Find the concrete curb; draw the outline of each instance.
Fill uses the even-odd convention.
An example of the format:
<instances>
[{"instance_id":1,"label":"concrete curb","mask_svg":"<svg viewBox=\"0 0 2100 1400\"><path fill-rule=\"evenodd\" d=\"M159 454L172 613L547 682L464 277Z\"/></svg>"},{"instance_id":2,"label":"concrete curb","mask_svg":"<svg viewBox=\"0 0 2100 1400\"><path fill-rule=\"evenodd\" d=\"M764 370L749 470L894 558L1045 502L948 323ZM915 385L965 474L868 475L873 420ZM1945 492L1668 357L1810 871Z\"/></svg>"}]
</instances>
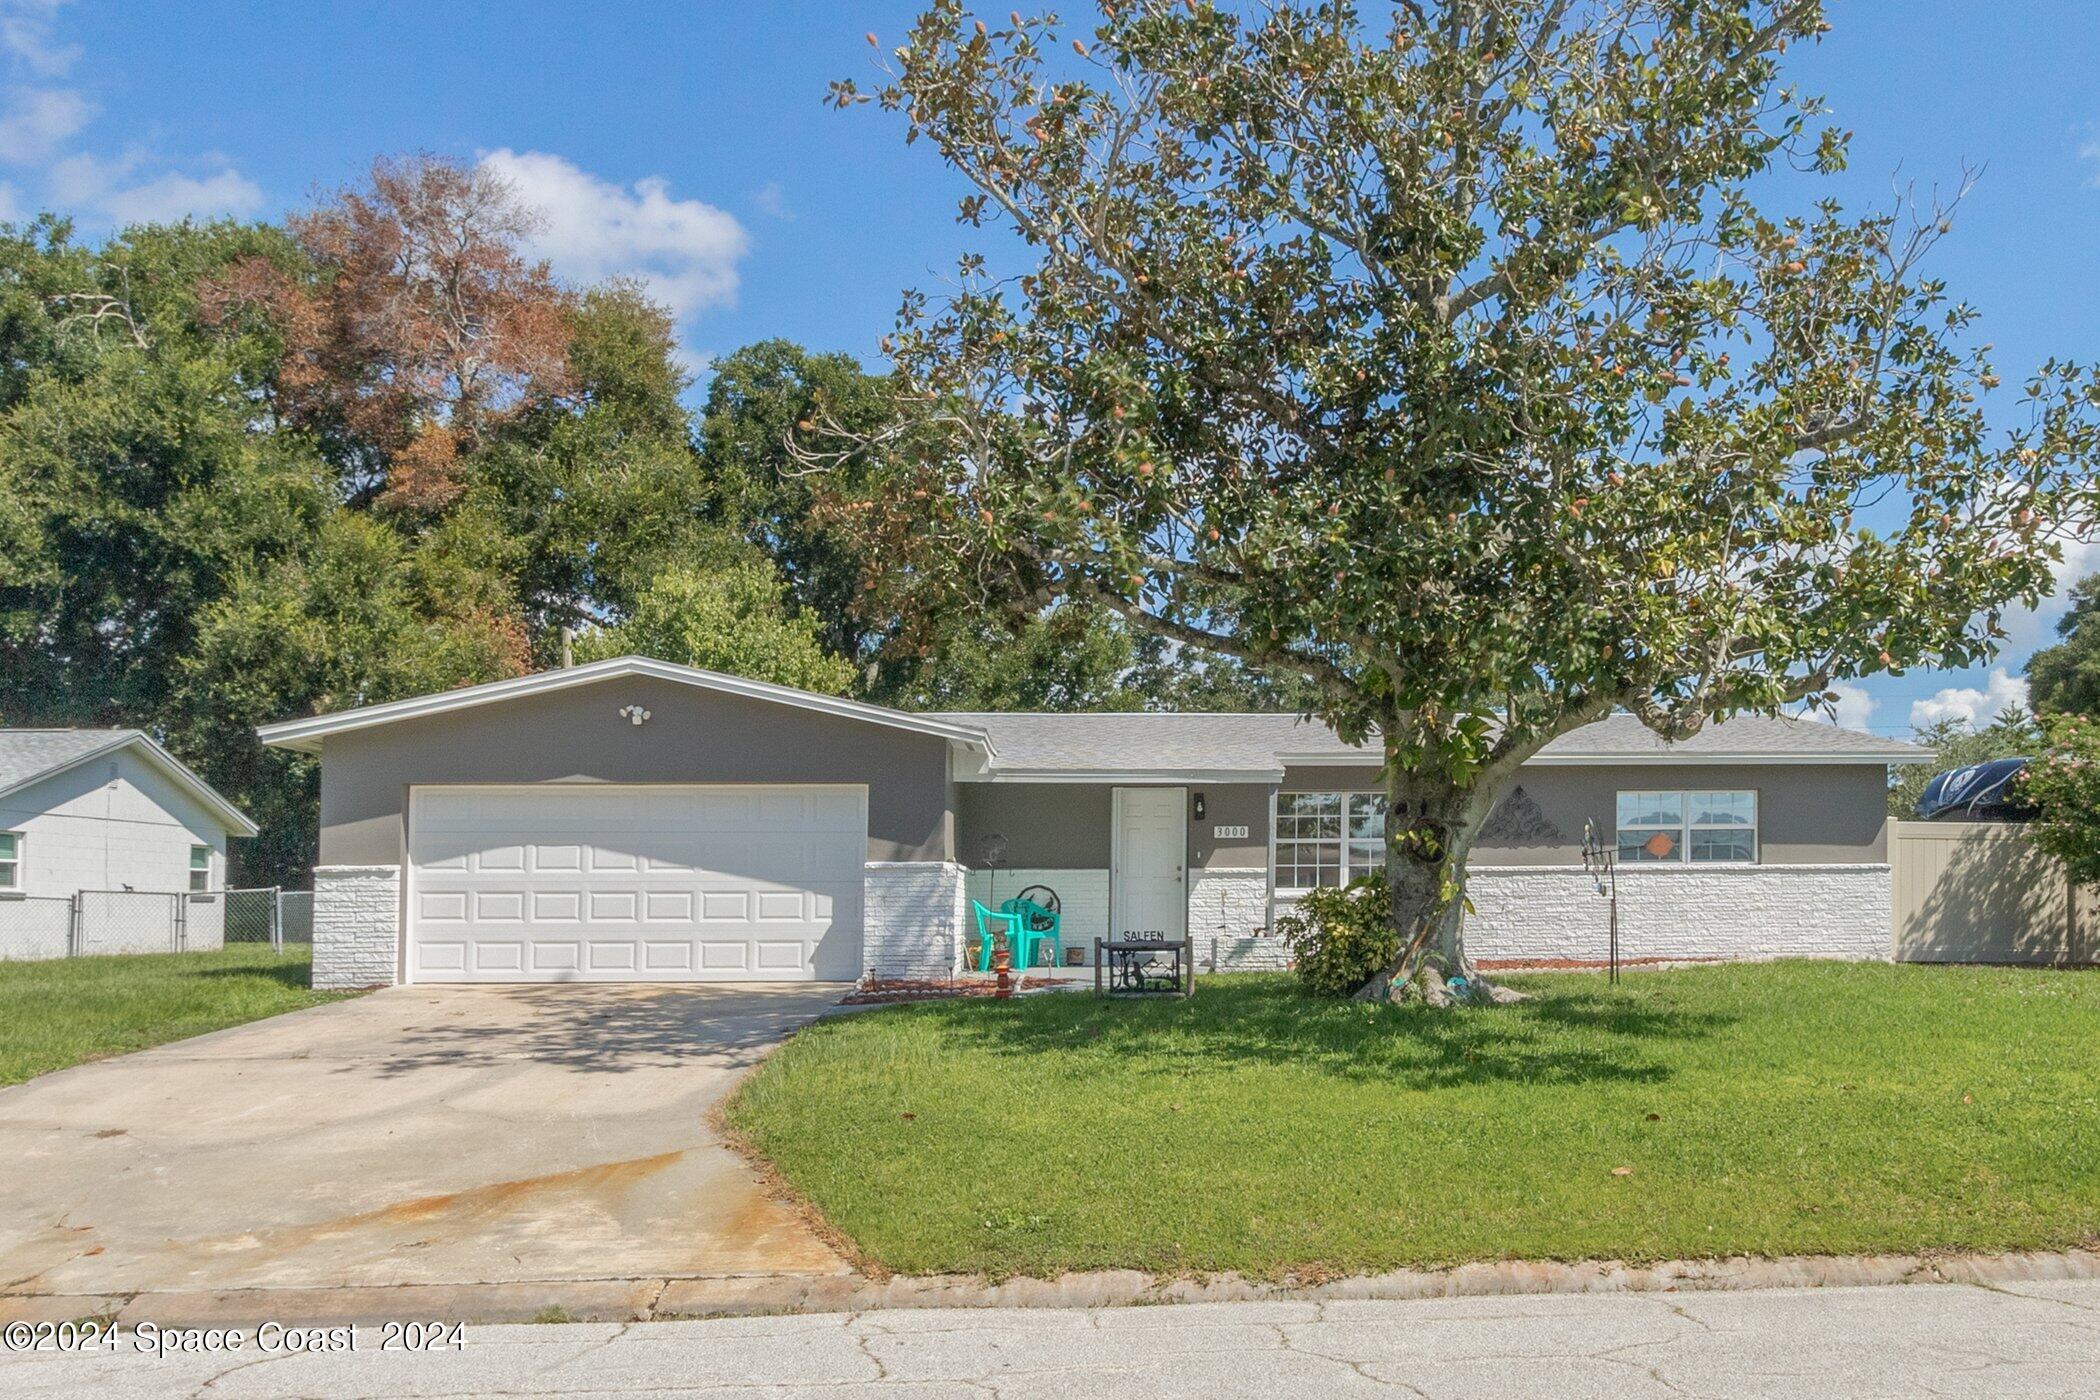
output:
<instances>
[{"instance_id":1,"label":"concrete curb","mask_svg":"<svg viewBox=\"0 0 2100 1400\"><path fill-rule=\"evenodd\" d=\"M2058 1252L1753 1258L1671 1261L1650 1265L1502 1261L1470 1264L1446 1270L1402 1270L1310 1284L1260 1282L1233 1275L1164 1278L1136 1271L1103 1271L997 1282L963 1275L897 1276L878 1281L861 1275L555 1280L477 1284L76 1295L17 1294L0 1297L0 1322L115 1317L123 1326L149 1321L165 1326L252 1326L267 1321L311 1325L435 1319L490 1324L549 1320L624 1321L917 1308L1083 1308L1246 1301L1397 1300L1513 1295L1643 1293L1944 1284L1990 1287L2019 1283L2100 1279L2100 1250L2076 1249Z\"/></svg>"}]
</instances>

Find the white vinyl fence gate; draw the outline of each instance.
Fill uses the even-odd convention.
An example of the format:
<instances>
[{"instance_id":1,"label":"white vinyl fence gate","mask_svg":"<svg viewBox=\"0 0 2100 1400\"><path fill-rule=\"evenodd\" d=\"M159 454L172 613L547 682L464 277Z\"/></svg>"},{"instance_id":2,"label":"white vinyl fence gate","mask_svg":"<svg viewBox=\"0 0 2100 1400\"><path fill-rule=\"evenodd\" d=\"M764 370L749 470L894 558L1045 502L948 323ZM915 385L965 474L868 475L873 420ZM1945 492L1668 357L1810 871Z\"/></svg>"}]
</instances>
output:
<instances>
[{"instance_id":1,"label":"white vinyl fence gate","mask_svg":"<svg viewBox=\"0 0 2100 1400\"><path fill-rule=\"evenodd\" d=\"M312 941L312 892L256 888L195 893L133 890L81 891L71 897L0 897L0 961L25 961L99 955L212 951L234 943L266 944L280 953L286 944Z\"/></svg>"}]
</instances>

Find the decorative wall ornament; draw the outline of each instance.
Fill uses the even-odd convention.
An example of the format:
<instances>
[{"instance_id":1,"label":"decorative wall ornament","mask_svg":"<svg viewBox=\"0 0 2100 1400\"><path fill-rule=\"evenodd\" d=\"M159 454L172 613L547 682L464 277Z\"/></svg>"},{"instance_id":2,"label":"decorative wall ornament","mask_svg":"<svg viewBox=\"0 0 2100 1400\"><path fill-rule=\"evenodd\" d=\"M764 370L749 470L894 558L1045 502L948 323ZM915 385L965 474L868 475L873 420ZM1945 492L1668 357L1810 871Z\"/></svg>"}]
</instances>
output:
<instances>
[{"instance_id":1,"label":"decorative wall ornament","mask_svg":"<svg viewBox=\"0 0 2100 1400\"><path fill-rule=\"evenodd\" d=\"M1490 815L1477 838L1480 843L1505 845L1554 843L1567 840L1564 834L1545 814L1520 784L1511 790Z\"/></svg>"},{"instance_id":2,"label":"decorative wall ornament","mask_svg":"<svg viewBox=\"0 0 2100 1400\"><path fill-rule=\"evenodd\" d=\"M652 717L650 711L638 704L631 704L620 709L618 713L635 727L639 727Z\"/></svg>"}]
</instances>

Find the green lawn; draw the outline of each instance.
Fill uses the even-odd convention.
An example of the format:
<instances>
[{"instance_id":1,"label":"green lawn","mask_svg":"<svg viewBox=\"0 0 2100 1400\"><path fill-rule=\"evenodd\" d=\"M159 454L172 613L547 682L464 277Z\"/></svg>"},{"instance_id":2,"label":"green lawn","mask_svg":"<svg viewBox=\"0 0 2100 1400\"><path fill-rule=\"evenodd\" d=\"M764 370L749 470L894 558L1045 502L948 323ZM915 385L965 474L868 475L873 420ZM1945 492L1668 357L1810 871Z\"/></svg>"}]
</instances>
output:
<instances>
[{"instance_id":1,"label":"green lawn","mask_svg":"<svg viewBox=\"0 0 2100 1400\"><path fill-rule=\"evenodd\" d=\"M300 945L279 955L262 946L244 945L219 952L71 958L44 962L0 963L0 1086L79 1063L124 1053L332 1000L342 995L311 991L309 950Z\"/></svg>"},{"instance_id":2,"label":"green lawn","mask_svg":"<svg viewBox=\"0 0 2100 1400\"><path fill-rule=\"evenodd\" d=\"M1441 1012L1308 1001L1283 976L1210 977L1191 1002L1128 1004L1069 994L898 1007L819 1023L794 1037L731 1102L730 1122L872 1259L897 1270L1048 1274L1075 1268L1353 1272L1501 1257L1574 1259L2067 1246L2100 1234L2100 973L1784 962L1629 974L1618 989L1586 973L1510 979L1536 995L1522 1007Z\"/></svg>"}]
</instances>

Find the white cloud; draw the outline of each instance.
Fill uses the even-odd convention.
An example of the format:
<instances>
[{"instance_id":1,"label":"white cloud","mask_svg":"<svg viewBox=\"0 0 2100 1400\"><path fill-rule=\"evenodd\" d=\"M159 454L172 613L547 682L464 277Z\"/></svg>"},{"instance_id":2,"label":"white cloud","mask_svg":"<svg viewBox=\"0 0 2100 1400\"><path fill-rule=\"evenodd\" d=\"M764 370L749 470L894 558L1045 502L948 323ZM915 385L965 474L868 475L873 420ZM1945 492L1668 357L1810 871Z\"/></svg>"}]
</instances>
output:
<instances>
[{"instance_id":1,"label":"white cloud","mask_svg":"<svg viewBox=\"0 0 2100 1400\"><path fill-rule=\"evenodd\" d=\"M79 46L59 44L54 41L52 33L57 13L68 0L0 0L0 49L15 67L46 77L61 75L68 71L79 56Z\"/></svg>"},{"instance_id":2,"label":"white cloud","mask_svg":"<svg viewBox=\"0 0 2100 1400\"><path fill-rule=\"evenodd\" d=\"M753 196L753 202L760 212L772 218L783 221L792 221L796 216L787 203L782 183L776 180L765 183Z\"/></svg>"},{"instance_id":3,"label":"white cloud","mask_svg":"<svg viewBox=\"0 0 2100 1400\"><path fill-rule=\"evenodd\" d=\"M136 152L113 160L105 160L83 153L68 156L53 163L47 171L47 189L52 200L62 206L79 206L93 204L107 191L129 175L141 158Z\"/></svg>"},{"instance_id":4,"label":"white cloud","mask_svg":"<svg viewBox=\"0 0 2100 1400\"><path fill-rule=\"evenodd\" d=\"M674 199L664 178L650 176L626 188L585 171L564 158L543 152L516 152L506 148L484 153L480 163L512 184L522 202L541 211L545 222L530 244L567 282L590 283L613 277L634 278L681 320L708 306L733 302L739 285L738 264L748 250L748 235L732 214L696 199Z\"/></svg>"},{"instance_id":5,"label":"white cloud","mask_svg":"<svg viewBox=\"0 0 2100 1400\"><path fill-rule=\"evenodd\" d=\"M1869 718L1878 707L1878 702L1862 687L1851 682L1839 681L1828 687L1837 697L1833 710L1821 708L1804 711L1800 717L1817 721L1834 723L1841 727L1858 730L1867 730Z\"/></svg>"},{"instance_id":6,"label":"white cloud","mask_svg":"<svg viewBox=\"0 0 2100 1400\"><path fill-rule=\"evenodd\" d=\"M217 216L252 214L263 206L264 197L261 188L230 167L200 178L171 172L132 186L108 191L99 203L116 223L175 222L187 217L206 218Z\"/></svg>"},{"instance_id":7,"label":"white cloud","mask_svg":"<svg viewBox=\"0 0 2100 1400\"><path fill-rule=\"evenodd\" d=\"M89 124L97 109L77 92L67 89L24 89L12 95L0 120L0 161L16 164L36 163L47 159Z\"/></svg>"},{"instance_id":8,"label":"white cloud","mask_svg":"<svg viewBox=\"0 0 2100 1400\"><path fill-rule=\"evenodd\" d=\"M112 157L97 154L78 139L94 122L100 109L86 95L74 88L17 82L0 103L0 163L27 167L42 175L42 205L79 217L87 225L174 221L187 217L253 214L263 207L264 192L221 155L179 161L138 146ZM53 34L60 11L70 0L0 0L0 63L10 75L47 79L66 75L80 55L78 46L59 43ZM24 213L20 188L0 184L0 219L19 219Z\"/></svg>"},{"instance_id":9,"label":"white cloud","mask_svg":"<svg viewBox=\"0 0 2100 1400\"><path fill-rule=\"evenodd\" d=\"M23 202L18 188L10 183L0 180L0 223L19 223L29 217L29 211Z\"/></svg>"},{"instance_id":10,"label":"white cloud","mask_svg":"<svg viewBox=\"0 0 2100 1400\"><path fill-rule=\"evenodd\" d=\"M1984 688L1962 687L1943 688L1930 697L1912 702L1909 720L1915 729L1948 720L1956 720L1974 726L1986 725L2008 707L2026 708L2030 699L2027 680L2011 675L2002 667L1992 669Z\"/></svg>"},{"instance_id":11,"label":"white cloud","mask_svg":"<svg viewBox=\"0 0 2100 1400\"><path fill-rule=\"evenodd\" d=\"M261 188L227 164L198 175L170 172L142 179L132 178L147 159L142 152L133 151L111 161L84 154L71 156L52 164L48 181L53 199L64 207L91 212L116 225L252 214L261 208L265 199Z\"/></svg>"}]
</instances>

